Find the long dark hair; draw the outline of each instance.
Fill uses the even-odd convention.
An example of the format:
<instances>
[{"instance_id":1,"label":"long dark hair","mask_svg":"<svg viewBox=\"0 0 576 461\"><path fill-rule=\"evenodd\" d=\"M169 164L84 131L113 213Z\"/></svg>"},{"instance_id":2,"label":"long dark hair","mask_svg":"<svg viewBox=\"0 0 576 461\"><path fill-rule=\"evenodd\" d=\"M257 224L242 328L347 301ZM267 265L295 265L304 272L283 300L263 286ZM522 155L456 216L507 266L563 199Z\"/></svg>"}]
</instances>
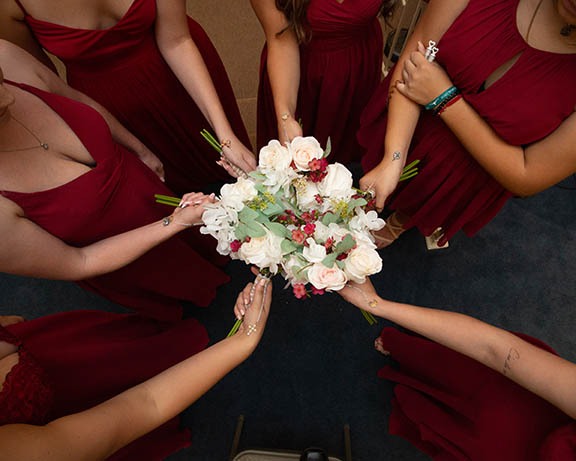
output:
<instances>
[{"instance_id":1,"label":"long dark hair","mask_svg":"<svg viewBox=\"0 0 576 461\"><path fill-rule=\"evenodd\" d=\"M307 9L311 0L276 0L276 5L277 9L283 12L288 21L286 28L277 33L281 34L287 30L293 29L299 43L306 43L310 38L310 32L307 27L307 22L306 17ZM383 0L380 13L384 18L387 18L394 8L397 0ZM351 0L343 0L346 1L353 1Z\"/></svg>"}]
</instances>

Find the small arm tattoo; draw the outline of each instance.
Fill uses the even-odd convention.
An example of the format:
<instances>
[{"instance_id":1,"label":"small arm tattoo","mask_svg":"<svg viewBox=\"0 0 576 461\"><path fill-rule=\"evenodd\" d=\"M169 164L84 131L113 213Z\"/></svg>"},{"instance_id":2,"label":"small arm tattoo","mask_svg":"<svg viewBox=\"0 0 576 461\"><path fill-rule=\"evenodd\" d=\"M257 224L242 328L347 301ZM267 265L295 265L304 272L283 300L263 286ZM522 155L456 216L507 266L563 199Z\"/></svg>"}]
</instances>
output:
<instances>
[{"instance_id":1,"label":"small arm tattoo","mask_svg":"<svg viewBox=\"0 0 576 461\"><path fill-rule=\"evenodd\" d=\"M400 152L396 151L394 152L393 153L393 161L398 160L402 159L400 158L402 157Z\"/></svg>"},{"instance_id":2,"label":"small arm tattoo","mask_svg":"<svg viewBox=\"0 0 576 461\"><path fill-rule=\"evenodd\" d=\"M512 369L511 365L513 361L518 360L520 359L520 355L518 351L516 349L512 348L509 351L502 370L502 372L506 377L512 370Z\"/></svg>"}]
</instances>

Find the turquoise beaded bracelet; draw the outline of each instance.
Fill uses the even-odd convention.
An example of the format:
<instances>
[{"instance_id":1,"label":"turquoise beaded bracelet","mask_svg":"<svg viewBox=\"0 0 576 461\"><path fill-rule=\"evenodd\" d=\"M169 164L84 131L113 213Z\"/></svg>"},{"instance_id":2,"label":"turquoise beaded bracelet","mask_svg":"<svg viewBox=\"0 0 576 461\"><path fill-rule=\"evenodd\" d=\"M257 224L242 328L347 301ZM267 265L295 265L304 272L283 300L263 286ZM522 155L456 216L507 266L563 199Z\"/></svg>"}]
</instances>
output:
<instances>
[{"instance_id":1,"label":"turquoise beaded bracelet","mask_svg":"<svg viewBox=\"0 0 576 461\"><path fill-rule=\"evenodd\" d=\"M425 106L425 110L434 110L443 103L451 99L457 95L460 94L460 90L456 86L452 86L432 101Z\"/></svg>"}]
</instances>

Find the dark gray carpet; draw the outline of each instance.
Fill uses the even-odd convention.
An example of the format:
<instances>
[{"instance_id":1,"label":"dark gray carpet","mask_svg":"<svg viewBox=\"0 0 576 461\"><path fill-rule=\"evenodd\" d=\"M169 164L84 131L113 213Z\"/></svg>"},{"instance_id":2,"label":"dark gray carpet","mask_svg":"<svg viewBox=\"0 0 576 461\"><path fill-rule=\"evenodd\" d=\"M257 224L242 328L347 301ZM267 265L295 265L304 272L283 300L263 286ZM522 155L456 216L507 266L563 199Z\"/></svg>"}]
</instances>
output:
<instances>
[{"instance_id":1,"label":"dark gray carpet","mask_svg":"<svg viewBox=\"0 0 576 461\"><path fill-rule=\"evenodd\" d=\"M402 460L418 461L427 458L404 441L387 433L387 415L392 386L378 379L375 372L388 360L373 350L372 342L386 322L370 327L358 311L345 303L336 295L326 295L305 301L295 300L289 290L283 291L283 280L276 280L273 310L265 336L259 348L251 358L228 376L185 413L185 421L194 434L191 448L170 457L171 461L183 460L212 461L227 459L238 414L246 415L246 422L241 447L269 447L299 450L311 445L322 446L334 456L343 457L342 425L351 424L353 456L355 461ZM548 343L569 360L576 361L576 340L573 331L576 321L576 191L554 188L535 197L511 200L499 216L473 239L460 234L451 241L449 250L427 252L423 238L412 230L383 252L384 268L374 281L382 296L398 301L447 309L472 315L500 327L533 335ZM0 314L19 313L31 318L63 310L82 308L122 309L69 283L30 279L0 274L1 303ZM208 327L213 343L224 337L233 323L232 305L237 292L251 278L247 268L239 263L232 263L228 270L234 281L222 289L210 309L190 309L189 314L196 316ZM562 185L572 188L575 184L571 178Z\"/></svg>"}]
</instances>

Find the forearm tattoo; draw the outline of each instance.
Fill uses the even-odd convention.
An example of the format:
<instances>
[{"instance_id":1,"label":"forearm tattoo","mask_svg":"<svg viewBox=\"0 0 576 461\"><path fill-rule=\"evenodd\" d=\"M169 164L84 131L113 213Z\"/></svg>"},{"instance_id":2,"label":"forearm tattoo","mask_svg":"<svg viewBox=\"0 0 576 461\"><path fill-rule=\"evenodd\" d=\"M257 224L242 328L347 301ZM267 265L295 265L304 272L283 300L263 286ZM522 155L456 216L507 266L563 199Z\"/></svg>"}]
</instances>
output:
<instances>
[{"instance_id":1,"label":"forearm tattoo","mask_svg":"<svg viewBox=\"0 0 576 461\"><path fill-rule=\"evenodd\" d=\"M520 359L520 355L518 351L516 349L512 348L509 351L503 366L502 372L506 377L512 370L512 362L513 362Z\"/></svg>"}]
</instances>

